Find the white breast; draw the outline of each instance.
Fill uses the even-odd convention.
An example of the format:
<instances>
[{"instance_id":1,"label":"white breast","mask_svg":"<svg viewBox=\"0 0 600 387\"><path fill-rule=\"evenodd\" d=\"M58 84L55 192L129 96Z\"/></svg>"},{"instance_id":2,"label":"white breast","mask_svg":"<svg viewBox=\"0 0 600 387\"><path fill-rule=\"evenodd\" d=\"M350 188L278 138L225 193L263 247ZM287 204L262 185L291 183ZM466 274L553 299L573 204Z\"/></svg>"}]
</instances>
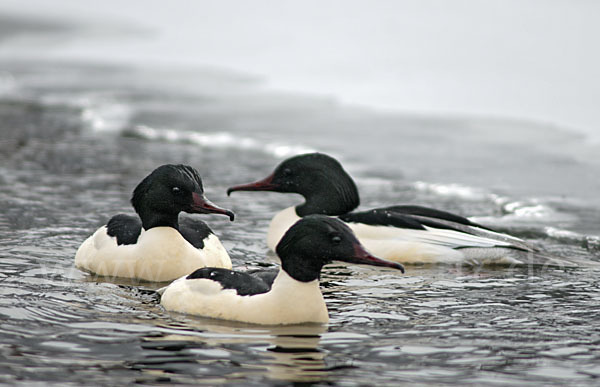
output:
<instances>
[{"instance_id":1,"label":"white breast","mask_svg":"<svg viewBox=\"0 0 600 387\"><path fill-rule=\"evenodd\" d=\"M234 289L223 289L219 283L208 279L189 279L181 278L167 287L162 295L161 303L166 310L234 321L270 325L298 324L312 322L325 324L328 320L328 312L317 280L306 283L295 280L283 271L280 271L274 282L271 290L266 293L250 296L239 296Z\"/></svg>"},{"instance_id":2,"label":"white breast","mask_svg":"<svg viewBox=\"0 0 600 387\"><path fill-rule=\"evenodd\" d=\"M115 237L107 236L105 225L99 229L82 244L76 253L75 265L79 268L102 276L132 278L159 282L172 280L188 274L201 267L209 266L231 268L231 261L226 251L216 236L211 235L204 240L205 247L201 250L197 249L184 239L178 231L169 227L156 227L141 233L136 244L128 245L117 245Z\"/></svg>"}]
</instances>

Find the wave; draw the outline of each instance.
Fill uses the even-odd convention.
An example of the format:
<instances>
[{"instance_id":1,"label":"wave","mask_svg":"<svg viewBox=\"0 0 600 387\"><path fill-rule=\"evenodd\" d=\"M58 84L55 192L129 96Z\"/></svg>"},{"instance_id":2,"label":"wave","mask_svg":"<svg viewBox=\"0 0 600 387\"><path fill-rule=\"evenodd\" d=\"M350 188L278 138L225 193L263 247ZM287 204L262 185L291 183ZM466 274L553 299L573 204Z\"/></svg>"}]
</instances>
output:
<instances>
[{"instance_id":1,"label":"wave","mask_svg":"<svg viewBox=\"0 0 600 387\"><path fill-rule=\"evenodd\" d=\"M126 84L121 92L111 86L116 80L109 79L107 85L101 85L94 89L89 88L95 85L75 85L70 77L52 77L43 71L36 75L22 75L15 77L12 73L0 71L0 96L51 107L67 107L78 114L82 127L95 133L129 136L154 141L161 141L193 144L205 147L235 149L257 151L279 158L289 157L298 154L316 151L312 147L281 142L266 141L258 138L240 136L226 131L208 132L199 132L177 128L163 128L140 124L136 125L137 117L144 112L145 104L156 96L153 90L131 88ZM92 80L94 74L88 74ZM86 68L80 71L90 70Z\"/></svg>"},{"instance_id":2,"label":"wave","mask_svg":"<svg viewBox=\"0 0 600 387\"><path fill-rule=\"evenodd\" d=\"M555 223L560 222L571 222L574 220L572 215L562 212L556 210L549 205L541 203L534 199L530 201L526 202L519 201L503 203L500 210L504 213L500 216L484 216L470 217L471 220L481 223L490 223L498 225L521 224L528 224L533 223L538 224L542 221L547 223L551 222Z\"/></svg>"},{"instance_id":3,"label":"wave","mask_svg":"<svg viewBox=\"0 0 600 387\"><path fill-rule=\"evenodd\" d=\"M491 203L498 208L500 215L486 216L478 216L470 217L473 221L484 223L489 223L496 224L500 223L539 222L540 220L551 221L561 221L572 220L571 216L565 213L557 211L550 205L545 203L540 199L535 198L518 201L511 201L509 197L504 196L475 187L454 183L445 184L443 183L432 183L421 181L417 181L409 185L418 192L432 195L436 197L449 197L471 202L486 202ZM375 185L380 189L389 185L391 190L394 186L388 179L375 179L371 178L361 180L370 185Z\"/></svg>"},{"instance_id":4,"label":"wave","mask_svg":"<svg viewBox=\"0 0 600 387\"><path fill-rule=\"evenodd\" d=\"M469 217L475 222L499 225L503 224L507 225L519 223L537 223L541 221L548 222L568 222L573 220L573 216L564 212L558 211L552 206L541 199L535 198L524 200L512 201L507 197L478 188L452 183L448 184L432 183L417 181L411 185L418 191L432 194L443 197L456 197L462 200L491 202L499 208L500 215L480 216Z\"/></svg>"},{"instance_id":5,"label":"wave","mask_svg":"<svg viewBox=\"0 0 600 387\"><path fill-rule=\"evenodd\" d=\"M240 136L227 132L198 132L164 128L155 128L144 125L137 125L123 131L123 135L133 137L144 139L151 141L162 141L176 143L185 143L198 145L202 147L259 151L268 154L277 158L282 158L304 153L314 152L314 149L303 145L293 145L278 143L265 143L253 138Z\"/></svg>"},{"instance_id":6,"label":"wave","mask_svg":"<svg viewBox=\"0 0 600 387\"><path fill-rule=\"evenodd\" d=\"M477 216L469 217L469 219L477 223L489 225L500 229L505 228L514 232L514 227L521 228L520 232L526 234L530 237L543 238L548 238L571 245L578 245L593 253L600 252L600 235L586 235L558 227L547 226L537 231L530 229L542 223L558 225L559 224L572 224L577 222L576 215L555 209L551 199L546 200L538 198L516 201L510 201L508 197L504 197L481 189L457 184L449 184L429 183L418 181L411 185L418 191L445 197L457 197L464 200L475 201L491 201L499 207L501 215Z\"/></svg>"},{"instance_id":7,"label":"wave","mask_svg":"<svg viewBox=\"0 0 600 387\"><path fill-rule=\"evenodd\" d=\"M446 196L457 197L462 199L475 201L480 200L489 200L499 205L506 203L508 199L493 193L487 192L482 189L453 183L447 184L431 183L420 181L416 181L412 185L417 191L431 193L441 196Z\"/></svg>"},{"instance_id":8,"label":"wave","mask_svg":"<svg viewBox=\"0 0 600 387\"><path fill-rule=\"evenodd\" d=\"M109 93L100 91L95 92L87 90L54 90L47 91L37 96L37 100L43 105L50 106L65 106L80 110L80 119L84 127L96 132L113 132L118 133L128 126L134 113L135 107L130 103L125 103ZM29 94L32 92L25 90L24 93Z\"/></svg>"},{"instance_id":9,"label":"wave","mask_svg":"<svg viewBox=\"0 0 600 387\"><path fill-rule=\"evenodd\" d=\"M560 242L579 245L584 248L591 252L600 252L600 236L596 235L585 235L581 234L568 230L552 227L545 227L544 231L547 236Z\"/></svg>"},{"instance_id":10,"label":"wave","mask_svg":"<svg viewBox=\"0 0 600 387\"><path fill-rule=\"evenodd\" d=\"M81 114L81 118L84 123L88 127L95 131L112 131L114 132L122 130L129 123L132 113L131 109L127 105L113 102L113 103L102 104L93 106L94 107L88 106L83 109Z\"/></svg>"},{"instance_id":11,"label":"wave","mask_svg":"<svg viewBox=\"0 0 600 387\"><path fill-rule=\"evenodd\" d=\"M551 227L545 227L544 230L547 236L560 240L563 240L569 242L579 242L585 239L587 237L572 231Z\"/></svg>"},{"instance_id":12,"label":"wave","mask_svg":"<svg viewBox=\"0 0 600 387\"><path fill-rule=\"evenodd\" d=\"M0 72L0 97L25 104L38 105L48 107L64 107L79 112L81 123L84 127L96 132L104 131L119 132L129 125L135 106L124 102L106 92L85 90L74 90L64 86L58 86L48 89L48 85L44 86L45 78L36 81L43 86L35 84L30 86L31 80L20 80L8 72Z\"/></svg>"}]
</instances>

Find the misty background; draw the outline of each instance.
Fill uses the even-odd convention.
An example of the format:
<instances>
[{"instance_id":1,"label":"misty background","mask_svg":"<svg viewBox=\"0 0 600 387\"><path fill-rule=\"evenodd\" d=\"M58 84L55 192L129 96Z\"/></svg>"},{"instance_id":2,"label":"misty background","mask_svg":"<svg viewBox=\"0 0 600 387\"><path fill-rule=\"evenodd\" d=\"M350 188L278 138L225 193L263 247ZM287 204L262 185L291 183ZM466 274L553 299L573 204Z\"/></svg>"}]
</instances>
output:
<instances>
[{"instance_id":1,"label":"misty background","mask_svg":"<svg viewBox=\"0 0 600 387\"><path fill-rule=\"evenodd\" d=\"M598 48L600 3L592 1L529 0L474 1L470 0L340 1L197 1L106 1L93 4L72 0L53 2L4 0L0 5L0 14L35 17L46 22L58 21L71 23L79 29L77 34L50 33L42 40L24 33L12 36L19 44L0 46L0 58L36 57L124 63L155 67L174 65L225 69L261 80L264 86L272 89L323 96L343 103L414 114L433 115L476 115L536 121L561 126L584 134L594 141L599 140L600 55Z\"/></svg>"}]
</instances>

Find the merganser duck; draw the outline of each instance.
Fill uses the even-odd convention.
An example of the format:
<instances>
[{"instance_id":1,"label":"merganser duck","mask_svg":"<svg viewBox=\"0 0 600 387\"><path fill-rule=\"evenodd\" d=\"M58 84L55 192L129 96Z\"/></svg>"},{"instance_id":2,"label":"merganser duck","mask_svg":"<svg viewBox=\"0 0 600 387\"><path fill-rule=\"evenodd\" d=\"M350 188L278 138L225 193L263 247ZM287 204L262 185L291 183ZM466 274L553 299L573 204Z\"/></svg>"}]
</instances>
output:
<instances>
[{"instance_id":1,"label":"merganser duck","mask_svg":"<svg viewBox=\"0 0 600 387\"><path fill-rule=\"evenodd\" d=\"M205 197L200 175L194 168L184 165L161 165L140 182L133 192L131 203L139 217L122 214L112 217L106 225L101 227L80 246L75 257L75 265L80 269L103 276L130 278L156 282L171 281L200 267L209 266L231 268L231 259L219 240L204 222L189 218L179 219L179 212L196 213L212 213L226 215L233 221L235 215L230 211L216 206Z\"/></svg>"},{"instance_id":2,"label":"merganser duck","mask_svg":"<svg viewBox=\"0 0 600 387\"><path fill-rule=\"evenodd\" d=\"M271 284L268 280L242 272L237 272L220 268L201 268L157 291L161 294L161 304L166 310L215 318L256 324L277 325L307 323L327 323L329 318L326 305L319 287L319 280L322 267L334 260L352 263L393 268L405 271L401 264L382 260L368 253L345 224L337 219L321 215L310 215L301 219L288 230L276 247L276 252L281 261L281 266L277 275Z\"/></svg>"},{"instance_id":3,"label":"merganser duck","mask_svg":"<svg viewBox=\"0 0 600 387\"><path fill-rule=\"evenodd\" d=\"M299 219L310 214L321 214L338 217L348 224L365 247L374 254L384 259L406 263L458 263L517 264L524 263L525 256L538 250L521 239L500 233L475 223L464 217L443 211L415 205L400 205L363 211L353 212L359 205L359 195L355 182L336 159L321 153L310 153L292 157L279 164L271 175L259 181L229 188L228 195L235 191L268 191L301 194L305 200L303 204L285 209L274 216L268 229L267 244L270 249L274 248L287 229Z\"/></svg>"}]
</instances>

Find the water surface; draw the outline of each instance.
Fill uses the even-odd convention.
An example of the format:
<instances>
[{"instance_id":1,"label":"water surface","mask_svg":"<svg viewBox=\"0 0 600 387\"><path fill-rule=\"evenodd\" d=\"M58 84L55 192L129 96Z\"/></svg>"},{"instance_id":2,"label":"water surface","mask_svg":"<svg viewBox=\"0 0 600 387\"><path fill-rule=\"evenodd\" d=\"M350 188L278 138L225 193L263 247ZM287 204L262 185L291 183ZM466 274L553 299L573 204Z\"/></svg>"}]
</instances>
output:
<instances>
[{"instance_id":1,"label":"water surface","mask_svg":"<svg viewBox=\"0 0 600 387\"><path fill-rule=\"evenodd\" d=\"M533 122L467 117L437 117L385 114L338 104L335 100L266 91L258 79L229 71L210 69L165 69L80 62L4 59L0 64L0 281L0 351L1 381L9 384L45 382L81 384L182 383L265 385L295 382L341 385L412 383L437 385L444 383L539 385L595 385L600 374L599 349L600 290L598 282L600 198L599 161L585 138L561 128ZM265 176L284 157L314 149L336 155L356 179L364 208L397 203L423 204L471 216L481 222L524 238L556 256L590 262L578 268L410 266L404 276L385 269L336 264L326 267L321 283L331 316L330 324L268 328L165 313L152 291L157 285L95 279L73 267L74 254L81 242L115 213L132 211L128 202L133 188L149 172L162 163L187 163L200 170L210 200L237 212L234 224L215 216L204 216L231 254L235 268L275 265L264 241L268 222L275 212L301 200L293 195L237 193L227 198L226 187Z\"/></svg>"}]
</instances>

